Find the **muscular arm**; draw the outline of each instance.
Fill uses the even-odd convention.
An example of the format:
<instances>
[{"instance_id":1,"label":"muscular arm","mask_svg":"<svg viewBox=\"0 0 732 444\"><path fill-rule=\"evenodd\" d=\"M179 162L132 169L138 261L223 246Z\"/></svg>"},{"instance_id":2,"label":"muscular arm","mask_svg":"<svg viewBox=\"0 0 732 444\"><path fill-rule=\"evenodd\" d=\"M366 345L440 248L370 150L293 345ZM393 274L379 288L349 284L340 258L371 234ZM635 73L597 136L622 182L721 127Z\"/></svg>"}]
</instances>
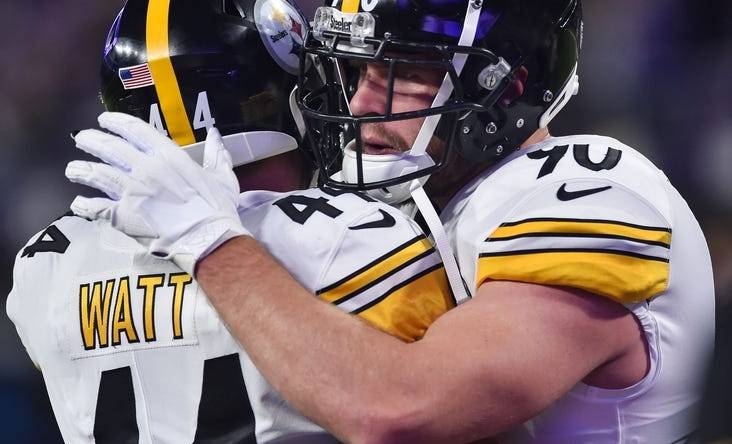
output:
<instances>
[{"instance_id":1,"label":"muscular arm","mask_svg":"<svg viewBox=\"0 0 732 444\"><path fill-rule=\"evenodd\" d=\"M432 325L423 340L409 345L384 334L314 298L288 275L252 238L238 236L198 263L197 280L264 374L289 402L340 438L352 442L464 442L499 433L535 415L602 364L625 355L637 339L637 328L631 315L619 304L574 290L506 282L484 283L473 300L449 312Z\"/></svg>"}]
</instances>

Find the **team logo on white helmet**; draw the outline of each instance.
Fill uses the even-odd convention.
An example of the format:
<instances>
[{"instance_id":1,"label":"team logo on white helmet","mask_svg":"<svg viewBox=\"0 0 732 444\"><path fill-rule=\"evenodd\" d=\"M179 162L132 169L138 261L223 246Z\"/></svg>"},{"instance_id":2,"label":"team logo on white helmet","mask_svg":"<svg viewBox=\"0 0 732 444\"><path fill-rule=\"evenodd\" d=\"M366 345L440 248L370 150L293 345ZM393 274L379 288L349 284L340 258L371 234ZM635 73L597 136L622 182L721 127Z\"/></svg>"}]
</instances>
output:
<instances>
[{"instance_id":1,"label":"team logo on white helmet","mask_svg":"<svg viewBox=\"0 0 732 444\"><path fill-rule=\"evenodd\" d=\"M307 26L307 22L296 8L286 1L282 0L257 0L254 7L255 21L264 45L272 57L282 69L294 75L298 74L299 52L303 44Z\"/></svg>"}]
</instances>

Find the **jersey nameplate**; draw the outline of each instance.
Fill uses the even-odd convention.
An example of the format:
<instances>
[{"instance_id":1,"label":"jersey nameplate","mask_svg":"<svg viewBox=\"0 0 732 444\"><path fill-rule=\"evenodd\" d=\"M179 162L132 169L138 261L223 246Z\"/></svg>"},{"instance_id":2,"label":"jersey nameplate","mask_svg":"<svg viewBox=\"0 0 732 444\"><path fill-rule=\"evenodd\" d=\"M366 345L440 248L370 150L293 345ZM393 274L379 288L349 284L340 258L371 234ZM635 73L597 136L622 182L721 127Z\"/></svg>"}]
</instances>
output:
<instances>
[{"instance_id":1,"label":"jersey nameplate","mask_svg":"<svg viewBox=\"0 0 732 444\"><path fill-rule=\"evenodd\" d=\"M77 359L139 349L197 344L194 318L196 287L190 275L181 271L155 274L127 275L109 275L85 276L75 287L75 304L69 306L75 315L69 318L78 320L77 335L71 334L72 359Z\"/></svg>"}]
</instances>

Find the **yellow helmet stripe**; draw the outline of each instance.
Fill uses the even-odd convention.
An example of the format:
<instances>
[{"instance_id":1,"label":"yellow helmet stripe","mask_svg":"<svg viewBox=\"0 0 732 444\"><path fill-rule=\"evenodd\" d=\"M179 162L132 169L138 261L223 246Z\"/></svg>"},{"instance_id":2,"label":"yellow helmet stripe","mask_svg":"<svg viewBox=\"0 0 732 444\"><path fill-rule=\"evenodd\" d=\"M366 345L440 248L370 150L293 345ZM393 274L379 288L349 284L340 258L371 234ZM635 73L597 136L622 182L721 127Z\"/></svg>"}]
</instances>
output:
<instances>
[{"instance_id":1,"label":"yellow helmet stripe","mask_svg":"<svg viewBox=\"0 0 732 444\"><path fill-rule=\"evenodd\" d=\"M343 0L341 10L345 13L357 13L359 9L360 1L361 0Z\"/></svg>"},{"instance_id":2,"label":"yellow helmet stripe","mask_svg":"<svg viewBox=\"0 0 732 444\"><path fill-rule=\"evenodd\" d=\"M190 122L185 109L175 73L170 58L168 34L169 30L169 12L170 0L149 0L147 13L146 30L146 44L148 64L155 83L156 90L169 135L177 143L182 146L192 144L196 142Z\"/></svg>"}]
</instances>

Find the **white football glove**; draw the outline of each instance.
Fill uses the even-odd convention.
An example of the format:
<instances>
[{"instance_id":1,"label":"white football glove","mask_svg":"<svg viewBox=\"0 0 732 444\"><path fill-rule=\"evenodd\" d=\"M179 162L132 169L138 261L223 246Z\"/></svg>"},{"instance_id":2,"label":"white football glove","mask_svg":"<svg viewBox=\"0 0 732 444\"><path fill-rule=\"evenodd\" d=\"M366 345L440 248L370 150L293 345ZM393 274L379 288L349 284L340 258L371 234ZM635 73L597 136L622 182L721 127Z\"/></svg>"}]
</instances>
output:
<instances>
[{"instance_id":1,"label":"white football glove","mask_svg":"<svg viewBox=\"0 0 732 444\"><path fill-rule=\"evenodd\" d=\"M233 172L230 154L225 149L219 132L214 128L209 131L205 144L203 166L199 166L180 147L142 120L126 114L105 112L98 117L100 126L119 136L93 129L81 131L75 137L77 147L105 162L72 161L68 164L65 174L70 181L93 187L105 193L110 198L89 198L77 196L70 207L74 213L85 218L109 220L115 228L134 238L156 256L170 259L185 271L193 275L196 262L232 237L250 234L241 224L237 211L239 184Z\"/></svg>"}]
</instances>

